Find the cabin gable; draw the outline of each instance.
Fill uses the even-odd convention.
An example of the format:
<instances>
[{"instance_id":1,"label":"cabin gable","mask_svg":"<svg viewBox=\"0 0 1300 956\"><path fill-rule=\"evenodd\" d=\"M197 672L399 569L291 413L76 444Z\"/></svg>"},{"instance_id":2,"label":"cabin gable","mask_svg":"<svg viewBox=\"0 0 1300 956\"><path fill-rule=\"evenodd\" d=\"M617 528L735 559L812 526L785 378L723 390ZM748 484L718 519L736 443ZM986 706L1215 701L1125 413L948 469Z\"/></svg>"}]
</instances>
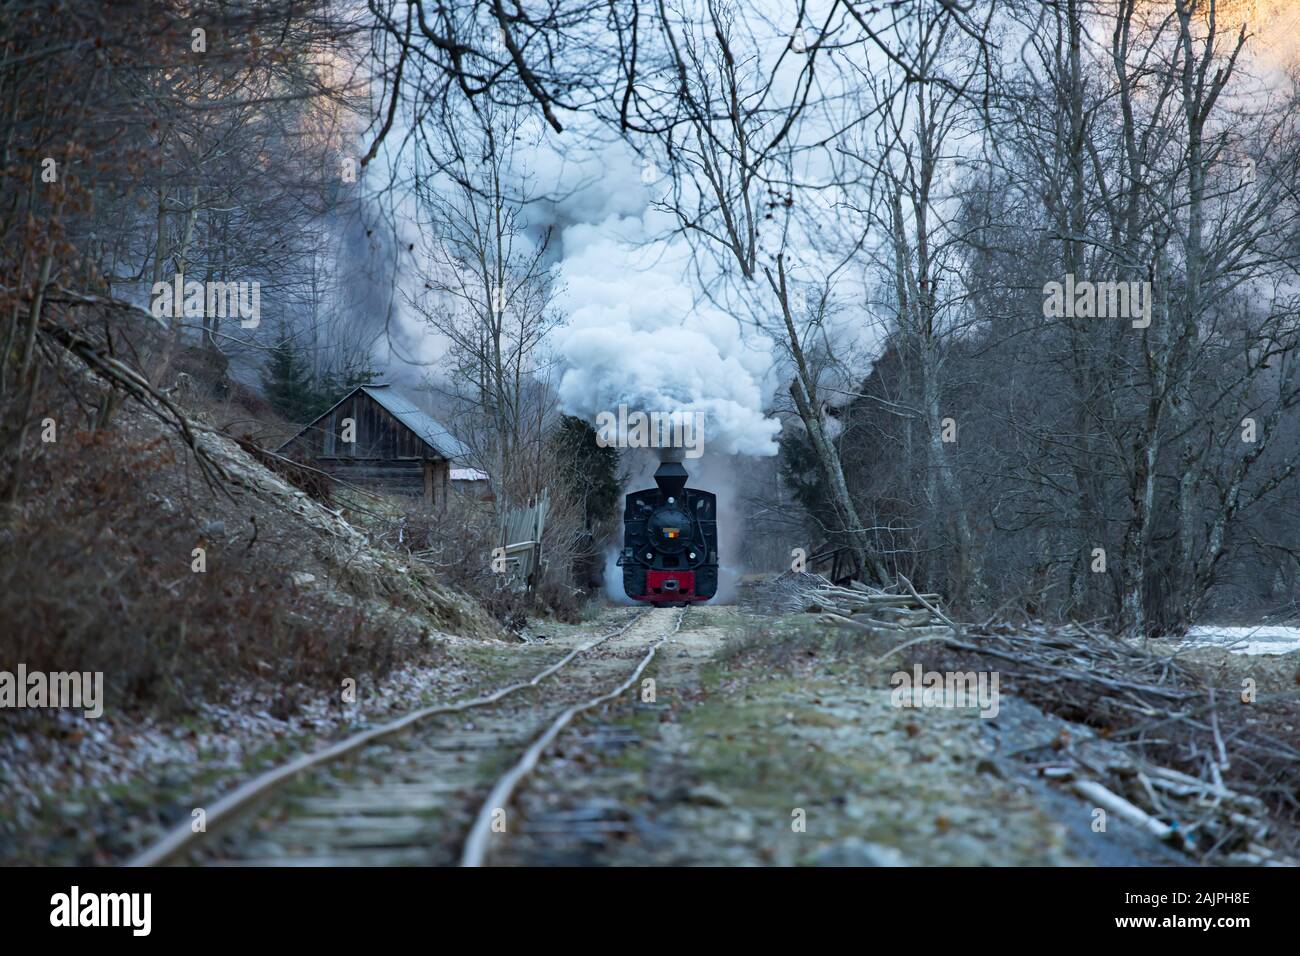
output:
<instances>
[{"instance_id":1,"label":"cabin gable","mask_svg":"<svg viewBox=\"0 0 1300 956\"><path fill-rule=\"evenodd\" d=\"M415 432L366 393L358 388L306 428L284 447L286 451L316 459L370 460L441 460L444 456L421 439ZM354 424L354 443L343 442L345 421L350 419Z\"/></svg>"},{"instance_id":2,"label":"cabin gable","mask_svg":"<svg viewBox=\"0 0 1300 956\"><path fill-rule=\"evenodd\" d=\"M402 398L381 391L383 402L367 391L387 386L359 386L279 448L279 454L308 463L342 481L373 492L423 498L429 506L446 506L451 460L431 439L435 437L454 454L464 451L451 434ZM344 441L350 421L353 441Z\"/></svg>"}]
</instances>

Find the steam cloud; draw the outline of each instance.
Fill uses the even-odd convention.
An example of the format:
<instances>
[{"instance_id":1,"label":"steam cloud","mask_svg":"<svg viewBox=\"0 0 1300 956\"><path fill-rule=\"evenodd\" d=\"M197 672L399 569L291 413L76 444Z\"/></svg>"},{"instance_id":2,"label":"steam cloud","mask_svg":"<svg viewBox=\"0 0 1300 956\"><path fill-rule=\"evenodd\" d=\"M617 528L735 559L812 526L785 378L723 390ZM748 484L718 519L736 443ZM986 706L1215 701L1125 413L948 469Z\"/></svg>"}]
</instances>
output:
<instances>
[{"instance_id":1,"label":"steam cloud","mask_svg":"<svg viewBox=\"0 0 1300 956\"><path fill-rule=\"evenodd\" d=\"M630 410L700 412L705 415L705 454L775 455L780 423L762 413L772 385L772 342L762 335L746 332L734 316L696 298L688 275L689 253L682 241L659 239L669 222L649 205L650 193L630 152L616 143L576 161L541 151L534 168L544 189L566 198L532 212L559 231L560 245L556 274L561 287L557 302L568 323L554 335L554 345L564 368L558 392L563 410L593 423L597 414L626 404Z\"/></svg>"}]
</instances>

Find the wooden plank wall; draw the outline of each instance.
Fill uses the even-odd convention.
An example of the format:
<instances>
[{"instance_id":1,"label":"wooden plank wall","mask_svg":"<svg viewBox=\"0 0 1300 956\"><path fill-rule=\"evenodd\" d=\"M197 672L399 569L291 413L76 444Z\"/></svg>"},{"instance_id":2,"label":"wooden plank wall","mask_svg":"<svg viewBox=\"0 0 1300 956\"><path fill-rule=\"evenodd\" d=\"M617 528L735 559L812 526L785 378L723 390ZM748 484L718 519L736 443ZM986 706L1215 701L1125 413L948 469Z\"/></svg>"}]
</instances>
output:
<instances>
[{"instance_id":1,"label":"wooden plank wall","mask_svg":"<svg viewBox=\"0 0 1300 956\"><path fill-rule=\"evenodd\" d=\"M315 458L420 459L426 456L427 448L421 440L380 405L363 392L357 392L332 410L292 443L290 450ZM355 421L355 442L349 445L341 441L344 420L349 418Z\"/></svg>"},{"instance_id":2,"label":"wooden plank wall","mask_svg":"<svg viewBox=\"0 0 1300 956\"><path fill-rule=\"evenodd\" d=\"M433 452L412 432L380 405L363 392L357 392L336 407L290 444L284 452L291 457L304 457L322 470L357 487L376 492L422 498L431 507L445 508L449 491L450 462L433 456ZM341 440L344 420L349 418L355 422L355 442L349 445Z\"/></svg>"}]
</instances>

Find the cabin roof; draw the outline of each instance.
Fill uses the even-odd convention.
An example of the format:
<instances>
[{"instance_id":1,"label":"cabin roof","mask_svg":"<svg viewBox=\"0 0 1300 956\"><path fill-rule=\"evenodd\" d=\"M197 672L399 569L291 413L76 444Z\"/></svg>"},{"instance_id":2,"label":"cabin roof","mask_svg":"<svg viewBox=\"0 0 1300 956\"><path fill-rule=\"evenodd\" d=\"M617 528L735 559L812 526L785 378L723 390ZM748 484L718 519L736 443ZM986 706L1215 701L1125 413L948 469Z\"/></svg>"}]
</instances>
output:
<instances>
[{"instance_id":1,"label":"cabin roof","mask_svg":"<svg viewBox=\"0 0 1300 956\"><path fill-rule=\"evenodd\" d=\"M391 386L387 384L357 385L332 406L298 432L280 447L284 448L310 429L358 391L362 391L397 419L441 457L451 460L464 459L470 451L445 427L401 395L391 390Z\"/></svg>"},{"instance_id":2,"label":"cabin roof","mask_svg":"<svg viewBox=\"0 0 1300 956\"><path fill-rule=\"evenodd\" d=\"M470 452L448 429L386 385L364 385L358 387L401 421L428 445L448 459L464 459Z\"/></svg>"}]
</instances>

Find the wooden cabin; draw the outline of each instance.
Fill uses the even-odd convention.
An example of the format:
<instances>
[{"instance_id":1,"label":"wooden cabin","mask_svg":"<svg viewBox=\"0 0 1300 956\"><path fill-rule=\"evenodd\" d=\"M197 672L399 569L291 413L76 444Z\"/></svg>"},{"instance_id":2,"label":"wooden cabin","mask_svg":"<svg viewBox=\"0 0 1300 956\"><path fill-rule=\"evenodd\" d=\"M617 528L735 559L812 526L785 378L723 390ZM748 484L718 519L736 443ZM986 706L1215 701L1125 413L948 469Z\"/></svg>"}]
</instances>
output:
<instances>
[{"instance_id":1,"label":"wooden cabin","mask_svg":"<svg viewBox=\"0 0 1300 956\"><path fill-rule=\"evenodd\" d=\"M446 428L386 385L360 385L277 449L279 454L308 463L347 483L376 492L424 499L429 508L446 508L452 464L465 458L468 451Z\"/></svg>"}]
</instances>

